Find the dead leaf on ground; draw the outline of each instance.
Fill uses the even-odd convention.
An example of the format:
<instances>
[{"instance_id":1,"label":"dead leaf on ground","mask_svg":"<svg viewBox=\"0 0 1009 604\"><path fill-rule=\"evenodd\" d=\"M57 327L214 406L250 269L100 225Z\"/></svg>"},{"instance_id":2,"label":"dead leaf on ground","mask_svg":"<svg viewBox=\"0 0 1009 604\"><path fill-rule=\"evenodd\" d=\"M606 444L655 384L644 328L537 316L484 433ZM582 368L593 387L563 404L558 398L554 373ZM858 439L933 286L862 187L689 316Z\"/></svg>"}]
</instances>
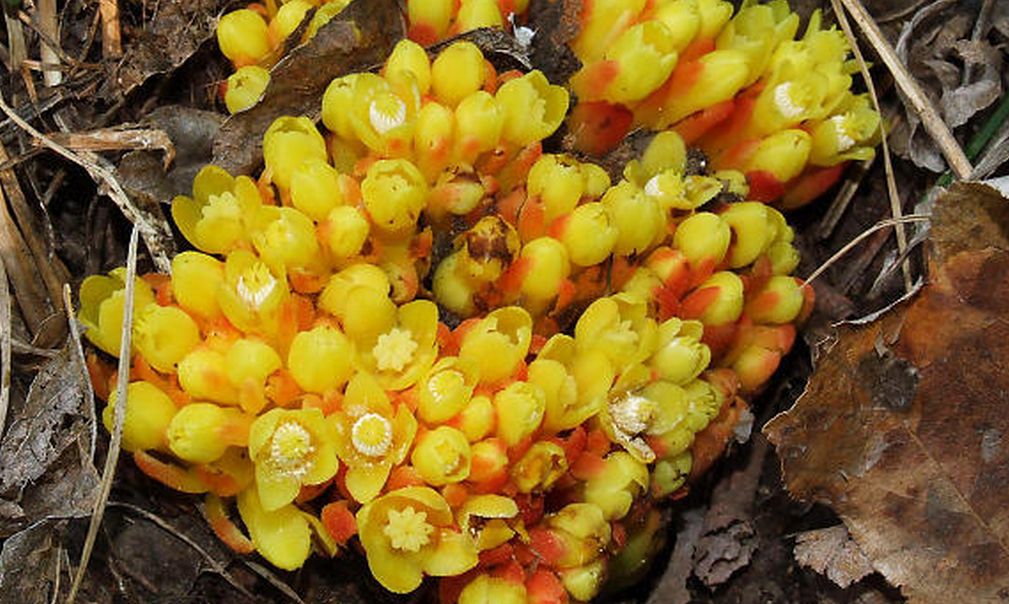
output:
<instances>
[{"instance_id":1,"label":"dead leaf on ground","mask_svg":"<svg viewBox=\"0 0 1009 604\"><path fill-rule=\"evenodd\" d=\"M0 444L0 496L0 535L8 535L29 524L48 518L65 518L86 516L90 514L98 476L90 458L93 435L93 412L83 408L83 372L74 359L69 344L40 370L23 401L15 401L11 406L7 430Z\"/></svg>"},{"instance_id":2,"label":"dead leaf on ground","mask_svg":"<svg viewBox=\"0 0 1009 604\"><path fill-rule=\"evenodd\" d=\"M823 355L806 391L793 408L773 419L764 430L778 449L787 486L794 497L826 503L841 515L851 534L876 569L917 603L980 602L1009 601L1009 441L1009 373L1004 369L1009 352L1009 202L982 184L958 184L936 202L929 283L918 295L870 324L841 326L835 346Z\"/></svg>"},{"instance_id":3,"label":"dead leaf on ground","mask_svg":"<svg viewBox=\"0 0 1009 604\"><path fill-rule=\"evenodd\" d=\"M132 29L124 49L124 59L112 65L109 73L97 95L103 100L113 102L122 98L153 76L170 72L184 63L206 42L214 37L218 18L222 11L233 3L222 0L163 0L154 4L155 15L141 28Z\"/></svg>"},{"instance_id":4,"label":"dead leaf on ground","mask_svg":"<svg viewBox=\"0 0 1009 604\"><path fill-rule=\"evenodd\" d=\"M966 124L972 117L998 100L1003 91L1002 68L1005 58L1004 44L992 44L984 34L974 40L973 32L979 14L971 5L951 0L940 0L908 14L900 24L900 34L896 37L895 50L912 74L941 112L946 123L953 129ZM944 171L946 164L935 144L921 126L917 112L907 109L906 116L891 133L890 141L897 153L912 160L917 165L936 172Z\"/></svg>"},{"instance_id":5,"label":"dead leaf on ground","mask_svg":"<svg viewBox=\"0 0 1009 604\"><path fill-rule=\"evenodd\" d=\"M5 540L0 555L0 604L48 604L51 600L53 588L58 588L62 548L62 537L65 532L65 522L52 522L46 521L37 524Z\"/></svg>"},{"instance_id":6,"label":"dead leaf on ground","mask_svg":"<svg viewBox=\"0 0 1009 604\"><path fill-rule=\"evenodd\" d=\"M313 39L289 53L271 69L271 79L262 99L254 107L231 117L222 124L214 143L213 151L214 163L236 174L249 174L261 160L261 138L273 120L282 115L307 115L317 119L320 113L320 98L331 80L347 73L381 64L397 41L404 37L406 26L397 0L354 0L347 8L319 30Z\"/></svg>"},{"instance_id":7,"label":"dead leaf on ground","mask_svg":"<svg viewBox=\"0 0 1009 604\"><path fill-rule=\"evenodd\" d=\"M874 572L872 567L865 555L851 537L844 525L806 531L797 535L794 550L796 561L826 576L841 588L845 588Z\"/></svg>"},{"instance_id":8,"label":"dead leaf on ground","mask_svg":"<svg viewBox=\"0 0 1009 604\"><path fill-rule=\"evenodd\" d=\"M551 82L559 84L567 81L581 66L581 62L567 44L575 38L580 30L580 16L583 9L581 0L534 0L530 3L528 27L535 33L531 42L531 56L533 64L544 73Z\"/></svg>"}]
</instances>

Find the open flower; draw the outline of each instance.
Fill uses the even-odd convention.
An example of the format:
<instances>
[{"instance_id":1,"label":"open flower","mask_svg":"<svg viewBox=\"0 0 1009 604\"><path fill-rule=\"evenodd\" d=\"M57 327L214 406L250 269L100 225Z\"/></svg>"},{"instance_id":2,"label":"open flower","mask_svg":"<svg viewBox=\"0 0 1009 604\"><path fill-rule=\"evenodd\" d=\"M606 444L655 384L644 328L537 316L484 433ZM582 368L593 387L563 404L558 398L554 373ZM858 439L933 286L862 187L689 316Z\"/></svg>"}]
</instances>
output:
<instances>
[{"instance_id":1,"label":"open flower","mask_svg":"<svg viewBox=\"0 0 1009 604\"><path fill-rule=\"evenodd\" d=\"M274 409L256 419L249 431L249 448L250 456L255 464L257 494L263 508L268 511L274 511L292 502L298 494L303 485L315 485L328 481L336 474L339 464L337 456L337 434L330 423L326 421L319 409L290 410L284 409Z\"/></svg>"},{"instance_id":2,"label":"open flower","mask_svg":"<svg viewBox=\"0 0 1009 604\"><path fill-rule=\"evenodd\" d=\"M414 590L421 584L424 575L441 576L454 576L473 568L478 562L476 546L471 538L455 529L452 511L442 496L429 487L405 487L391 492L363 506L356 515L359 533L371 572L384 587L396 593L406 593Z\"/></svg>"},{"instance_id":3,"label":"open flower","mask_svg":"<svg viewBox=\"0 0 1009 604\"><path fill-rule=\"evenodd\" d=\"M328 554L333 555L336 551L336 544L316 517L289 503L274 509L266 509L256 488L249 488L238 495L237 500L239 513L248 531L255 549L274 566L286 570L293 570L301 567L311 551L313 535Z\"/></svg>"},{"instance_id":4,"label":"open flower","mask_svg":"<svg viewBox=\"0 0 1009 604\"><path fill-rule=\"evenodd\" d=\"M457 513L458 524L463 532L471 536L480 551L491 549L508 541L515 535L515 531L509 526L507 520L516 517L520 511L514 500L500 495L490 494L472 496L461 506Z\"/></svg>"},{"instance_id":5,"label":"open flower","mask_svg":"<svg viewBox=\"0 0 1009 604\"><path fill-rule=\"evenodd\" d=\"M348 492L359 502L366 503L375 498L385 485L392 467L403 462L412 444L417 431L417 422L410 410L403 405L394 408L376 378L366 372L358 372L347 386L341 410L333 414L337 437L336 441L338 454L347 467L345 480Z\"/></svg>"},{"instance_id":6,"label":"open flower","mask_svg":"<svg viewBox=\"0 0 1009 604\"><path fill-rule=\"evenodd\" d=\"M703 332L703 325L698 321L684 321L674 317L660 324L658 335L659 340L657 349L649 360L649 365L658 372L661 378L676 384L686 383L697 377L710 364L711 352L707 345L700 342Z\"/></svg>"},{"instance_id":7,"label":"open flower","mask_svg":"<svg viewBox=\"0 0 1009 604\"><path fill-rule=\"evenodd\" d=\"M111 271L108 275L92 275L86 278L81 285L79 296L81 308L78 317L86 329L85 336L94 344L104 351L115 356L119 356L121 332L124 317L126 269L121 267ZM133 308L135 316L149 305L155 302L154 293L150 286L140 278L135 278Z\"/></svg>"},{"instance_id":8,"label":"open flower","mask_svg":"<svg viewBox=\"0 0 1009 604\"><path fill-rule=\"evenodd\" d=\"M496 93L496 98L504 119L502 134L503 138L519 146L524 146L546 138L558 128L567 111L570 96L563 87L550 84L542 72L535 70L520 77L509 80L500 86Z\"/></svg>"},{"instance_id":9,"label":"open flower","mask_svg":"<svg viewBox=\"0 0 1009 604\"><path fill-rule=\"evenodd\" d=\"M225 278L218 294L218 303L225 316L234 326L247 333L254 333L273 337L278 332L282 306L290 295L286 279L279 277L262 261L249 251L237 250L228 255L225 265Z\"/></svg>"},{"instance_id":10,"label":"open flower","mask_svg":"<svg viewBox=\"0 0 1009 604\"><path fill-rule=\"evenodd\" d=\"M494 310L481 320L464 335L460 347L459 358L478 367L479 378L481 383L489 384L498 382L510 376L516 371L528 352L532 337L532 318L526 310L520 307L511 306Z\"/></svg>"},{"instance_id":11,"label":"open flower","mask_svg":"<svg viewBox=\"0 0 1009 604\"><path fill-rule=\"evenodd\" d=\"M263 203L255 183L247 176L233 177L221 167L211 164L199 170L194 180L192 197L178 195L174 198L171 209L173 220L187 240L200 250L210 253L227 253L236 248L249 248L249 220Z\"/></svg>"},{"instance_id":12,"label":"open flower","mask_svg":"<svg viewBox=\"0 0 1009 604\"><path fill-rule=\"evenodd\" d=\"M620 371L636 363L640 363L653 353L657 342L657 326L654 320L647 316L647 306L645 302L627 294L617 294L612 296L598 299L590 305L579 319L575 328L575 339L578 351L600 350L609 358L614 368Z\"/></svg>"},{"instance_id":13,"label":"open flower","mask_svg":"<svg viewBox=\"0 0 1009 604\"><path fill-rule=\"evenodd\" d=\"M426 300L417 300L400 306L384 324L370 333L363 333L354 338L358 353L358 360L361 368L373 374L382 386L389 390L402 390L416 383L433 364L437 355L438 310L435 304ZM354 303L348 300L348 309Z\"/></svg>"},{"instance_id":14,"label":"open flower","mask_svg":"<svg viewBox=\"0 0 1009 604\"><path fill-rule=\"evenodd\" d=\"M591 477L585 484L585 500L598 506L608 520L617 520L626 516L632 504L637 497L648 489L649 477L647 466L625 451L615 451L607 456L601 472Z\"/></svg>"},{"instance_id":15,"label":"open flower","mask_svg":"<svg viewBox=\"0 0 1009 604\"><path fill-rule=\"evenodd\" d=\"M539 386L545 394L546 406L543 427L547 433L554 433L573 428L595 415L605 405L607 394L615 376L613 366L605 354L596 348L578 353L574 338L563 334L555 334L546 343L528 369L528 381Z\"/></svg>"}]
</instances>

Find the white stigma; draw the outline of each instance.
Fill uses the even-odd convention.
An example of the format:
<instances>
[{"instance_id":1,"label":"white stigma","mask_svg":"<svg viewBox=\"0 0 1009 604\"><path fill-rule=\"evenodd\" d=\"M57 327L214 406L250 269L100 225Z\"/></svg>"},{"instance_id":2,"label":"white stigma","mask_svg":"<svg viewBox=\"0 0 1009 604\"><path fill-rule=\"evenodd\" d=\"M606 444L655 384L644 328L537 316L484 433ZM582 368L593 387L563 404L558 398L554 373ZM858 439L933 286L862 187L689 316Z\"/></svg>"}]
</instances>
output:
<instances>
[{"instance_id":1,"label":"white stigma","mask_svg":"<svg viewBox=\"0 0 1009 604\"><path fill-rule=\"evenodd\" d=\"M844 124L844 115L838 115L830 118L830 121L833 125L837 142L837 152L842 153L850 149L857 143L848 133Z\"/></svg>"},{"instance_id":2,"label":"white stigma","mask_svg":"<svg viewBox=\"0 0 1009 604\"><path fill-rule=\"evenodd\" d=\"M385 455L389 450L392 444L392 428L390 422L380 415L373 413L367 413L358 419L353 426L351 432L352 443L356 450L369 457L380 457Z\"/></svg>"},{"instance_id":3,"label":"white stigma","mask_svg":"<svg viewBox=\"0 0 1009 604\"><path fill-rule=\"evenodd\" d=\"M381 371L388 370L399 372L412 360L419 346L408 329L393 328L388 332L379 336L372 352L375 359L377 368Z\"/></svg>"},{"instance_id":4,"label":"white stigma","mask_svg":"<svg viewBox=\"0 0 1009 604\"><path fill-rule=\"evenodd\" d=\"M277 286L277 281L272 275L264 264L259 263L253 266L251 270L240 276L236 285L236 292L241 300L250 307L259 308L271 294Z\"/></svg>"},{"instance_id":5,"label":"white stigma","mask_svg":"<svg viewBox=\"0 0 1009 604\"><path fill-rule=\"evenodd\" d=\"M791 94L792 82L786 82L776 86L773 93L776 107L783 117L790 119L798 118L804 113L805 108L794 103Z\"/></svg>"},{"instance_id":6,"label":"white stigma","mask_svg":"<svg viewBox=\"0 0 1009 604\"><path fill-rule=\"evenodd\" d=\"M377 101L372 101L369 107L369 120L371 125L376 132L381 135L391 130L404 124L406 117L406 106L401 99L395 98L395 108L394 112L388 112L378 105Z\"/></svg>"}]
</instances>

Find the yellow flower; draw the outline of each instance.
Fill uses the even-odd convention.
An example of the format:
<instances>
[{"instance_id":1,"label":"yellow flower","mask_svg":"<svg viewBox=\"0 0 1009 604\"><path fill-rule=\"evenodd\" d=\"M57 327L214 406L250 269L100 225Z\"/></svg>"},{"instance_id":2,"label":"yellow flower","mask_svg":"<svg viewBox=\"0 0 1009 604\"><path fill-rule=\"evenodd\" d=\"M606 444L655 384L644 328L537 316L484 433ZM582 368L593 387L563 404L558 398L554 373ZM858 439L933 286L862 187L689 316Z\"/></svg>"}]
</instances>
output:
<instances>
[{"instance_id":1,"label":"yellow flower","mask_svg":"<svg viewBox=\"0 0 1009 604\"><path fill-rule=\"evenodd\" d=\"M510 474L519 492L524 493L548 491L568 470L568 465L565 452L559 445L548 441L540 441L533 444L510 469Z\"/></svg>"},{"instance_id":2,"label":"yellow flower","mask_svg":"<svg viewBox=\"0 0 1009 604\"><path fill-rule=\"evenodd\" d=\"M567 112L569 101L569 95L563 87L550 84L542 72L535 70L520 77L509 80L500 86L495 95L504 120L502 131L502 138L518 146L524 146L549 137L559 126Z\"/></svg>"},{"instance_id":3,"label":"yellow flower","mask_svg":"<svg viewBox=\"0 0 1009 604\"><path fill-rule=\"evenodd\" d=\"M337 431L337 453L347 467L345 480L348 491L359 502L366 503L375 498L385 485L392 467L402 463L410 449L417 431L417 421L405 405L399 405L394 409L386 394L375 377L365 372L358 372L347 386L341 409L332 415Z\"/></svg>"},{"instance_id":4,"label":"yellow flower","mask_svg":"<svg viewBox=\"0 0 1009 604\"><path fill-rule=\"evenodd\" d=\"M416 383L433 364L437 356L437 333L438 313L437 306L429 300L415 300L397 308L387 321L370 333L354 337L358 352L357 357L361 368L373 374L384 388L391 390L402 390Z\"/></svg>"},{"instance_id":5,"label":"yellow flower","mask_svg":"<svg viewBox=\"0 0 1009 604\"><path fill-rule=\"evenodd\" d=\"M432 486L443 486L447 484L459 482L469 477L472 455L466 435L458 429L447 426L441 426L433 430L424 433L418 438L411 457L411 462L423 479Z\"/></svg>"},{"instance_id":6,"label":"yellow flower","mask_svg":"<svg viewBox=\"0 0 1009 604\"><path fill-rule=\"evenodd\" d=\"M799 25L799 16L791 11L786 0L774 0L766 4L750 4L741 9L717 36L716 45L717 50L734 49L743 52L747 59L749 73L742 86L748 86L757 80L764 72L775 50L779 44L794 37Z\"/></svg>"},{"instance_id":7,"label":"yellow flower","mask_svg":"<svg viewBox=\"0 0 1009 604\"><path fill-rule=\"evenodd\" d=\"M256 549L264 558L276 567L286 570L294 570L301 567L310 553L314 536L325 552L330 555L335 554L337 547L317 517L301 510L292 504L283 505L275 509L267 509L263 504L256 488L249 488L240 493L237 498L238 510Z\"/></svg>"},{"instance_id":8,"label":"yellow flower","mask_svg":"<svg viewBox=\"0 0 1009 604\"><path fill-rule=\"evenodd\" d=\"M673 32L660 20L649 20L637 24L624 31L605 50L602 57L597 61L585 63L584 67L571 78L571 88L581 101L593 101L602 100L612 103L626 104L641 100L661 86L667 79L676 65L678 57Z\"/></svg>"},{"instance_id":9,"label":"yellow flower","mask_svg":"<svg viewBox=\"0 0 1009 604\"><path fill-rule=\"evenodd\" d=\"M389 493L363 506L356 515L360 538L372 573L383 586L396 593L408 593L420 586L424 575L439 576L456 576L476 566L478 559L476 546L471 538L455 529L452 511L442 496L429 487L406 487Z\"/></svg>"},{"instance_id":10,"label":"yellow flower","mask_svg":"<svg viewBox=\"0 0 1009 604\"><path fill-rule=\"evenodd\" d=\"M612 390L607 404L597 416L598 424L611 441L621 446L636 459L644 463L652 463L656 458L656 454L645 438L649 431L658 413L658 403L642 391L652 380L651 370L643 365L637 364L624 371L620 376Z\"/></svg>"},{"instance_id":11,"label":"yellow flower","mask_svg":"<svg viewBox=\"0 0 1009 604\"><path fill-rule=\"evenodd\" d=\"M477 379L475 368L468 364L461 362L457 357L441 357L419 382L417 412L420 419L430 425L445 423L463 411L470 401Z\"/></svg>"},{"instance_id":12,"label":"yellow flower","mask_svg":"<svg viewBox=\"0 0 1009 604\"><path fill-rule=\"evenodd\" d=\"M257 103L268 86L270 78L269 71L257 65L247 65L239 69L227 78L227 88L225 94L225 104L229 113L234 114L248 109Z\"/></svg>"},{"instance_id":13,"label":"yellow flower","mask_svg":"<svg viewBox=\"0 0 1009 604\"><path fill-rule=\"evenodd\" d=\"M686 383L697 377L709 364L712 355L708 346L700 342L703 332L703 325L697 321L684 321L674 317L660 324L658 334L658 347L649 360L649 365L656 370L661 378L676 384Z\"/></svg>"},{"instance_id":14,"label":"yellow flower","mask_svg":"<svg viewBox=\"0 0 1009 604\"><path fill-rule=\"evenodd\" d=\"M463 533L469 534L480 551L491 549L508 541L516 534L506 521L517 516L519 510L514 500L500 495L490 494L472 496L460 507L457 513L458 524Z\"/></svg>"},{"instance_id":15,"label":"yellow flower","mask_svg":"<svg viewBox=\"0 0 1009 604\"><path fill-rule=\"evenodd\" d=\"M616 451L606 457L602 471L588 480L585 485L585 500L598 506L608 520L618 520L626 516L634 500L642 493L647 491L649 483L648 467L625 451Z\"/></svg>"},{"instance_id":16,"label":"yellow flower","mask_svg":"<svg viewBox=\"0 0 1009 604\"><path fill-rule=\"evenodd\" d=\"M282 304L286 302L290 295L286 278L278 276L262 261L249 251L237 250L228 255L225 265L225 273L224 282L218 292L218 302L221 310L227 319L237 328L247 333L254 333L273 337L278 331Z\"/></svg>"},{"instance_id":17,"label":"yellow flower","mask_svg":"<svg viewBox=\"0 0 1009 604\"><path fill-rule=\"evenodd\" d=\"M652 354L657 343L657 326L654 320L647 316L648 307L645 302L629 295L621 293L594 301L585 311L576 323L575 340L579 353L597 349L607 356L618 373L630 366L643 361Z\"/></svg>"},{"instance_id":18,"label":"yellow flower","mask_svg":"<svg viewBox=\"0 0 1009 604\"><path fill-rule=\"evenodd\" d=\"M263 137L263 154L266 170L270 173L272 181L285 191L289 189L291 177L304 162L312 160L327 161L327 151L325 142L312 120L306 117L280 116L270 125Z\"/></svg>"},{"instance_id":19,"label":"yellow flower","mask_svg":"<svg viewBox=\"0 0 1009 604\"><path fill-rule=\"evenodd\" d=\"M541 387L547 399L543 427L547 433L555 433L576 427L596 414L605 404L608 391L616 374L608 358L601 350L593 349L578 353L574 339L564 334L555 334L546 343L528 369L528 381Z\"/></svg>"},{"instance_id":20,"label":"yellow flower","mask_svg":"<svg viewBox=\"0 0 1009 604\"><path fill-rule=\"evenodd\" d=\"M339 466L337 455L337 433L319 409L290 410L286 409L273 409L256 419L249 431L249 453L255 465L257 494L263 508L268 511L278 510L294 500L303 485L316 485L327 481L335 475Z\"/></svg>"},{"instance_id":21,"label":"yellow flower","mask_svg":"<svg viewBox=\"0 0 1009 604\"><path fill-rule=\"evenodd\" d=\"M528 352L532 336L532 319L527 311L519 307L512 306L498 309L491 312L464 335L460 347L459 358L476 366L481 383L489 384L499 382L510 376L516 371Z\"/></svg>"},{"instance_id":22,"label":"yellow flower","mask_svg":"<svg viewBox=\"0 0 1009 604\"><path fill-rule=\"evenodd\" d=\"M818 123L812 130L812 143L809 160L812 165L821 166L832 166L845 161L871 159L875 153L874 147L881 136L881 119L878 113L872 108L866 95L852 96L838 109L838 113Z\"/></svg>"},{"instance_id":23,"label":"yellow flower","mask_svg":"<svg viewBox=\"0 0 1009 604\"><path fill-rule=\"evenodd\" d=\"M152 449L163 449L166 442L166 431L176 411L176 407L167 394L148 381L136 381L129 384L127 390L125 416L122 437L122 446L128 452ZM111 434L114 427L115 413L118 391L112 390L108 403L102 415L103 424Z\"/></svg>"},{"instance_id":24,"label":"yellow flower","mask_svg":"<svg viewBox=\"0 0 1009 604\"><path fill-rule=\"evenodd\" d=\"M196 247L204 252L224 254L236 249L249 247L249 220L263 203L255 183L247 176L232 177L224 168L211 164L202 168L197 174L193 183L193 196L175 196L171 210L174 222L185 237Z\"/></svg>"},{"instance_id":25,"label":"yellow flower","mask_svg":"<svg viewBox=\"0 0 1009 604\"><path fill-rule=\"evenodd\" d=\"M80 309L78 317L85 329L85 337L102 350L114 356L119 356L121 332L124 318L126 269L121 267L111 271L108 276L102 275L91 275L84 280L79 291ZM138 277L135 281L133 306L134 318L149 305L156 303L153 291L147 283Z\"/></svg>"},{"instance_id":26,"label":"yellow flower","mask_svg":"<svg viewBox=\"0 0 1009 604\"><path fill-rule=\"evenodd\" d=\"M170 373L174 371L177 363L199 344L201 340L198 325L185 311L176 306L160 306L156 304L150 304L137 313L134 321L133 334L136 349L152 367L163 373Z\"/></svg>"},{"instance_id":27,"label":"yellow flower","mask_svg":"<svg viewBox=\"0 0 1009 604\"><path fill-rule=\"evenodd\" d=\"M214 257L196 251L184 251L173 257L171 267L171 284L173 297L183 309L192 314L205 319L217 318L221 313L217 298L218 290L224 280L224 264Z\"/></svg>"}]
</instances>

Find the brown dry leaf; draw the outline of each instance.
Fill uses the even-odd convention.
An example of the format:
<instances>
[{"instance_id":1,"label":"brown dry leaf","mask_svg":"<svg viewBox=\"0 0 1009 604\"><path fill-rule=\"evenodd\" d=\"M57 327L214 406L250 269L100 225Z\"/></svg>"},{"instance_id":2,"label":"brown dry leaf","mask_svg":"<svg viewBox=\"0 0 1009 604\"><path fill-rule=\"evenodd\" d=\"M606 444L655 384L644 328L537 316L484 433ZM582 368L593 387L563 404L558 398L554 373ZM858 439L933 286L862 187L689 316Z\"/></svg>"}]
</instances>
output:
<instances>
[{"instance_id":1,"label":"brown dry leaf","mask_svg":"<svg viewBox=\"0 0 1009 604\"><path fill-rule=\"evenodd\" d=\"M63 533L65 532L65 522L41 522L7 539L0 552L0 604L46 604L57 599L50 595L59 585L60 565Z\"/></svg>"},{"instance_id":2,"label":"brown dry leaf","mask_svg":"<svg viewBox=\"0 0 1009 604\"><path fill-rule=\"evenodd\" d=\"M215 139L213 150L214 163L235 174L250 174L260 161L262 136L273 121L283 115L306 115L318 118L320 111L320 98L331 80L352 71L365 69L380 64L406 32L404 17L396 0L355 0L320 30L312 40L288 53L271 71L271 79L262 99L251 109L234 115L223 123Z\"/></svg>"},{"instance_id":3,"label":"brown dry leaf","mask_svg":"<svg viewBox=\"0 0 1009 604\"><path fill-rule=\"evenodd\" d=\"M134 29L125 46L123 60L111 64L110 72L98 94L102 100L113 102L122 98L153 76L170 72L179 67L201 48L203 44L214 37L218 18L222 11L233 3L221 0L163 0L155 5L155 13L144 28Z\"/></svg>"},{"instance_id":4,"label":"brown dry leaf","mask_svg":"<svg viewBox=\"0 0 1009 604\"><path fill-rule=\"evenodd\" d=\"M796 560L801 564L823 574L840 587L844 589L875 571L865 555L851 537L843 524L831 527L807 531L797 535L794 553Z\"/></svg>"},{"instance_id":5,"label":"brown dry leaf","mask_svg":"<svg viewBox=\"0 0 1009 604\"><path fill-rule=\"evenodd\" d=\"M98 476L90 458L94 433L93 414L84 408L84 374L68 344L39 371L24 401L14 401L11 406L7 429L0 446L0 535L7 535L29 524L49 518L83 517L90 514Z\"/></svg>"},{"instance_id":6,"label":"brown dry leaf","mask_svg":"<svg viewBox=\"0 0 1009 604\"><path fill-rule=\"evenodd\" d=\"M534 33L531 43L531 56L533 64L544 73L551 82L558 83L566 82L581 66L581 62L567 44L576 37L580 30L580 17L582 10L582 0L533 0L530 4L528 26Z\"/></svg>"},{"instance_id":7,"label":"brown dry leaf","mask_svg":"<svg viewBox=\"0 0 1009 604\"><path fill-rule=\"evenodd\" d=\"M929 283L916 297L869 324L840 326L833 348L823 355L806 391L793 408L775 418L764 429L777 447L786 483L794 497L826 503L841 515L853 537L877 570L906 593L912 602L928 603L1009 601L1009 474L1009 370L1009 238L1009 202L983 184L957 184L935 203Z\"/></svg>"}]
</instances>

